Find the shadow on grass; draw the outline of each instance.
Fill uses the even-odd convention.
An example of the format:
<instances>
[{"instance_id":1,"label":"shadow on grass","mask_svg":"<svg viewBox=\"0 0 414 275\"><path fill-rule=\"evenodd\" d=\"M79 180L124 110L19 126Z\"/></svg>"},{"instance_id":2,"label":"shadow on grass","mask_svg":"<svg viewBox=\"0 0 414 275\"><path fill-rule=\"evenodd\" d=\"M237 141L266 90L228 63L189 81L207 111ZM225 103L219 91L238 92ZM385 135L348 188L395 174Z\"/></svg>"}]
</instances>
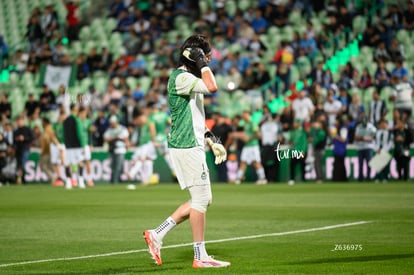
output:
<instances>
[{"instance_id":1,"label":"shadow on grass","mask_svg":"<svg viewBox=\"0 0 414 275\"><path fill-rule=\"evenodd\" d=\"M409 258L414 258L414 253L410 253L412 254L396 254L384 255L362 256L355 257L327 258L311 260L307 260L298 262L292 262L289 264L314 264L335 263L360 262L380 261L389 260L395 260Z\"/></svg>"}]
</instances>

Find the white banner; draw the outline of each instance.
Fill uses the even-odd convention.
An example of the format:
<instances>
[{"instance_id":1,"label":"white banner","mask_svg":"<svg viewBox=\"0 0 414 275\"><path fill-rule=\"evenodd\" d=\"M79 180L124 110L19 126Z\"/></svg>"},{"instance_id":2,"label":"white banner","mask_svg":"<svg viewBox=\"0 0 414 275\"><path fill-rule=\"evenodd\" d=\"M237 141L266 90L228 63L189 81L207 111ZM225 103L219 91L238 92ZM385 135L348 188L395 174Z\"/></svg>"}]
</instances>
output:
<instances>
[{"instance_id":1,"label":"white banner","mask_svg":"<svg viewBox=\"0 0 414 275\"><path fill-rule=\"evenodd\" d=\"M59 66L47 65L45 73L44 84L48 86L51 90L56 90L58 89L60 85L65 85L63 86L68 87L71 73L71 66Z\"/></svg>"}]
</instances>

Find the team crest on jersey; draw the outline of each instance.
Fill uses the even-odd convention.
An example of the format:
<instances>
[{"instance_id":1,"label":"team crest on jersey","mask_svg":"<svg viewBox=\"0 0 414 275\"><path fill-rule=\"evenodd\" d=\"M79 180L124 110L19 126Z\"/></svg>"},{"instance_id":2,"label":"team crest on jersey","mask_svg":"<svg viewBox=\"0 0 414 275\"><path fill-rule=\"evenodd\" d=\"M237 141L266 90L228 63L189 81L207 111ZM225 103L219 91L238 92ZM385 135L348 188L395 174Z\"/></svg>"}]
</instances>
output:
<instances>
[{"instance_id":1,"label":"team crest on jersey","mask_svg":"<svg viewBox=\"0 0 414 275\"><path fill-rule=\"evenodd\" d=\"M202 180L206 180L207 178L207 174L204 170L201 174L201 178Z\"/></svg>"}]
</instances>

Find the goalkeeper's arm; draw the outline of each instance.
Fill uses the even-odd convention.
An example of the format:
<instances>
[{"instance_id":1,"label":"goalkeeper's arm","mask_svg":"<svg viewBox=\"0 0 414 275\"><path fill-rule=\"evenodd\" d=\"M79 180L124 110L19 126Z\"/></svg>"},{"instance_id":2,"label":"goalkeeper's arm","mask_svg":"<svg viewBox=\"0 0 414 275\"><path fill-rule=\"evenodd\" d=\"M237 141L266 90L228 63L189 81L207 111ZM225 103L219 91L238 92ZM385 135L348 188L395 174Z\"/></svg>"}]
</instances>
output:
<instances>
[{"instance_id":1,"label":"goalkeeper's arm","mask_svg":"<svg viewBox=\"0 0 414 275\"><path fill-rule=\"evenodd\" d=\"M205 137L207 143L211 148L215 157L215 164L217 165L227 160L227 153L225 148L224 147L220 142L220 140L216 137L215 137L213 133L212 133L207 129L206 128Z\"/></svg>"}]
</instances>

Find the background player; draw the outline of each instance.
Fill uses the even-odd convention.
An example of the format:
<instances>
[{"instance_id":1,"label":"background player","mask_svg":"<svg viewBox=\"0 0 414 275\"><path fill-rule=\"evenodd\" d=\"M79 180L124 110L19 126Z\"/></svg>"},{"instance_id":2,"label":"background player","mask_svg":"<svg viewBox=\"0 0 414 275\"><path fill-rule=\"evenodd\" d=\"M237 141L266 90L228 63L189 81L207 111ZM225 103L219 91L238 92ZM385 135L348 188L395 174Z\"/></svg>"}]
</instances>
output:
<instances>
[{"instance_id":1,"label":"background player","mask_svg":"<svg viewBox=\"0 0 414 275\"><path fill-rule=\"evenodd\" d=\"M72 185L79 185L79 188L85 188L84 178L82 177L83 171L84 149L86 145L85 140L82 135L83 128L80 120L77 115L78 113L78 106L73 103L70 107L71 113L65 120L63 123L64 135L64 140L66 148L65 165L66 177L65 188L70 189L72 188ZM78 177L76 180L76 174L71 172L72 166L77 166Z\"/></svg>"},{"instance_id":2,"label":"background player","mask_svg":"<svg viewBox=\"0 0 414 275\"><path fill-rule=\"evenodd\" d=\"M93 187L94 183L92 179L91 170L91 162L90 164L91 156L91 129L92 125L91 121L88 117L88 109L82 106L79 109L79 115L78 115L82 125L82 138L84 143L86 144L83 149L84 149L84 154L85 172L84 176L86 181L87 181L88 186Z\"/></svg>"},{"instance_id":3,"label":"background player","mask_svg":"<svg viewBox=\"0 0 414 275\"><path fill-rule=\"evenodd\" d=\"M155 148L158 145L156 141L156 135L154 122L149 119L145 113L139 113L134 119L134 124L139 130L139 139L137 143L137 147L132 157L134 163L128 174L128 178L133 179L139 172L140 176L141 184L148 184L153 172L153 163L157 156Z\"/></svg>"}]
</instances>

